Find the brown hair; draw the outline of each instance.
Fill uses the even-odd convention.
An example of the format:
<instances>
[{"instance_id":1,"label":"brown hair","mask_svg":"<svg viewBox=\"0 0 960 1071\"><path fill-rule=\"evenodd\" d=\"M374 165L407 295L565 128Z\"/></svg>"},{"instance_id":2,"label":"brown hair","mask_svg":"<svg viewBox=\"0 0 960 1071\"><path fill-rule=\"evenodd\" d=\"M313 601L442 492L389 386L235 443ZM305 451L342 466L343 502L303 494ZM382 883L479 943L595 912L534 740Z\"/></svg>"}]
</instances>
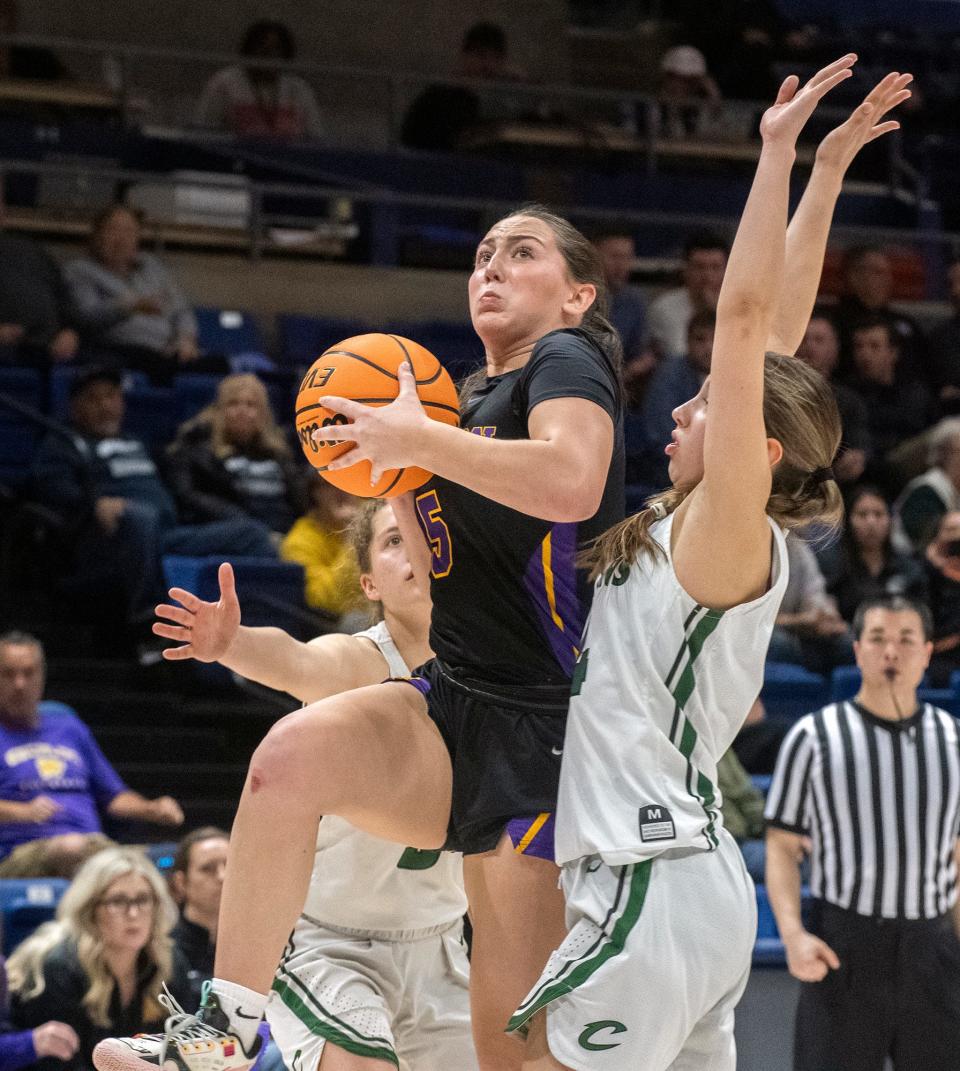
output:
<instances>
[{"instance_id":1,"label":"brown hair","mask_svg":"<svg viewBox=\"0 0 960 1071\"><path fill-rule=\"evenodd\" d=\"M815 522L834 528L838 526L843 516L843 499L834 478L821 479L817 471L830 466L840 445L841 423L832 388L822 375L797 358L770 353L765 355L763 411L767 435L781 443L784 457L773 469L771 491L765 512L782 527L799 528ZM620 563L631 563L643 554L658 556L663 552L650 534L651 524L673 512L694 488L674 487L649 499L646 508L603 533L580 557L580 564L590 570L591 580Z\"/></svg>"},{"instance_id":2,"label":"brown hair","mask_svg":"<svg viewBox=\"0 0 960 1071\"><path fill-rule=\"evenodd\" d=\"M615 379L619 382L622 359L622 345L618 334L608 318L609 299L602 265L597 249L572 223L537 202L522 206L499 221L521 217L534 218L547 225L553 234L570 276L575 282L592 284L596 289L596 298L584 315L580 327L597 345L603 354Z\"/></svg>"},{"instance_id":3,"label":"brown hair","mask_svg":"<svg viewBox=\"0 0 960 1071\"><path fill-rule=\"evenodd\" d=\"M215 839L229 841L229 833L216 826L208 825L196 829L187 834L179 841L174 855L171 873L186 873L189 868L192 849L198 843L205 840Z\"/></svg>"},{"instance_id":4,"label":"brown hair","mask_svg":"<svg viewBox=\"0 0 960 1071\"><path fill-rule=\"evenodd\" d=\"M368 573L372 564L371 548L373 539L373 529L376 516L389 501L382 499L368 499L363 502L347 530L348 539L354 551L361 574ZM368 608L373 623L383 620L383 609L380 601L368 601Z\"/></svg>"}]
</instances>

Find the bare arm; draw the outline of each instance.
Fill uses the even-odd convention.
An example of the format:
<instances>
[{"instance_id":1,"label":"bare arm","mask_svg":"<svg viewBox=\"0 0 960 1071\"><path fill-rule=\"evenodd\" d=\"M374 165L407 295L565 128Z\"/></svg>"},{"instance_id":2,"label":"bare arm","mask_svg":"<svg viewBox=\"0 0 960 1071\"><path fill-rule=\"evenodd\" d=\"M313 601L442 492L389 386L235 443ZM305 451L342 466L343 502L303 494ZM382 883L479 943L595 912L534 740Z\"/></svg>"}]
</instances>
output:
<instances>
[{"instance_id":1,"label":"bare arm","mask_svg":"<svg viewBox=\"0 0 960 1071\"><path fill-rule=\"evenodd\" d=\"M911 95L906 87L912 79L911 75L892 72L878 84L846 121L828 135L818 148L811 177L787 230L786 245L785 278L767 349L784 354L794 354L801 342L816 300L830 226L846 172L862 146L899 127L896 121L882 121L884 115Z\"/></svg>"},{"instance_id":2,"label":"bare arm","mask_svg":"<svg viewBox=\"0 0 960 1071\"><path fill-rule=\"evenodd\" d=\"M802 835L769 826L766 836L766 886L780 935L785 947L790 974L802 981L813 982L822 980L830 969L837 969L840 964L835 952L824 942L807 931L803 926L801 914L801 886L800 867L803 856L803 839Z\"/></svg>"},{"instance_id":3,"label":"bare arm","mask_svg":"<svg viewBox=\"0 0 960 1071\"><path fill-rule=\"evenodd\" d=\"M374 645L352 636L341 634L332 634L320 637L308 643L297 641L281 630L274 628L246 628L241 626L234 641L219 662L245 678L286 693L307 704L356 688L378 683L389 675L389 667Z\"/></svg>"},{"instance_id":4,"label":"bare arm","mask_svg":"<svg viewBox=\"0 0 960 1071\"><path fill-rule=\"evenodd\" d=\"M169 595L182 605L162 604L156 608L161 620L154 624L153 631L159 636L179 642L182 646L165 649L164 657L169 660L195 659L204 662L218 662L242 676L306 702L310 702L350 689L378 682L388 675L386 662L373 645L351 636L329 635L304 644L278 628L248 628L241 625L232 567L225 563L219 569L220 598L216 603L203 601L184 589L172 588Z\"/></svg>"},{"instance_id":5,"label":"bare arm","mask_svg":"<svg viewBox=\"0 0 960 1071\"><path fill-rule=\"evenodd\" d=\"M183 823L184 815L178 803L172 797L166 796L151 800L132 790L126 790L117 794L105 809L112 817L144 821L161 825L178 826Z\"/></svg>"},{"instance_id":6,"label":"bare arm","mask_svg":"<svg viewBox=\"0 0 960 1071\"><path fill-rule=\"evenodd\" d=\"M797 137L820 99L834 86L848 77L856 57L849 55L820 71L801 89L795 76L788 78L760 123L763 142L759 163L731 252L718 303L704 446L704 475L687 500L673 551L677 576L687 592L701 604L719 608L736 605L762 593L769 579L771 536L765 512L771 486L771 456L763 418L764 354L779 300L784 266L789 184Z\"/></svg>"},{"instance_id":7,"label":"bare arm","mask_svg":"<svg viewBox=\"0 0 960 1071\"><path fill-rule=\"evenodd\" d=\"M356 447L330 463L330 470L348 467L363 459L372 460L374 483L386 469L414 465L451 480L509 508L549 521L578 521L592 517L600 504L613 449L614 423L602 407L583 398L558 398L539 403L528 417L529 440L503 440L473 434L429 419L420 406L412 373L406 363L399 369L400 393L392 404L376 408L338 398L322 398L323 405L348 417L351 423L323 428L323 439L356 442Z\"/></svg>"}]
</instances>

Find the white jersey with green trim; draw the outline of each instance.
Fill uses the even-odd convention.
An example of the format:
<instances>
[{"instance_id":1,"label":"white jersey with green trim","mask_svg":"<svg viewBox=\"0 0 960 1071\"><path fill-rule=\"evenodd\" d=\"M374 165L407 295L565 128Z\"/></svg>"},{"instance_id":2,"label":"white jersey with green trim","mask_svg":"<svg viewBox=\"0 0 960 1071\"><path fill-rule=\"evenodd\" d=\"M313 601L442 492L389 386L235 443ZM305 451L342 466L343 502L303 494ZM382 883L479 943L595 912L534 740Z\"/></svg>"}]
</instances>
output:
<instances>
[{"instance_id":1,"label":"white jersey with green trim","mask_svg":"<svg viewBox=\"0 0 960 1071\"><path fill-rule=\"evenodd\" d=\"M444 928L464 915L467 907L462 875L462 856L456 853L415 850L374 837L336 816L325 816L320 822L313 870L303 915L325 927L386 938L405 939ZM356 635L373 641L387 662L391 676L406 677L411 674L400 655L384 621Z\"/></svg>"},{"instance_id":2,"label":"white jersey with green trim","mask_svg":"<svg viewBox=\"0 0 960 1071\"><path fill-rule=\"evenodd\" d=\"M733 741L762 686L764 662L773 626L788 580L785 534L773 523L773 557L770 586L760 598L725 611L705 609L684 591L675 575L670 548L673 514L651 526L650 533L665 553L607 570L597 581L580 654L573 676L557 807L556 858L560 865L597 854L610 866L631 864L673 849L715 850L722 821L715 766Z\"/></svg>"}]
</instances>

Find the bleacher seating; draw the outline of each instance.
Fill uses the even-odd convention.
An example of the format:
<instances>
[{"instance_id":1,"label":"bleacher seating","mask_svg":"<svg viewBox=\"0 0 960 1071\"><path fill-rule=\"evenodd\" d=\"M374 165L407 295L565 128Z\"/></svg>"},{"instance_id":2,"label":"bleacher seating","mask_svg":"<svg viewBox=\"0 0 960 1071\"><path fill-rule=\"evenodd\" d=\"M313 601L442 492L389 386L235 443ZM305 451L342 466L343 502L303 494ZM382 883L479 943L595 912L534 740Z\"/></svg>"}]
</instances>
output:
<instances>
[{"instance_id":1,"label":"bleacher seating","mask_svg":"<svg viewBox=\"0 0 960 1071\"><path fill-rule=\"evenodd\" d=\"M760 695L768 712L796 718L823 706L829 699L829 686L826 679L799 666L786 663L768 662L765 667L764 684Z\"/></svg>"},{"instance_id":2,"label":"bleacher seating","mask_svg":"<svg viewBox=\"0 0 960 1071\"><path fill-rule=\"evenodd\" d=\"M27 937L41 924L53 918L58 904L70 883L64 879L2 879L0 883L0 916L2 920L3 954L7 957L19 943Z\"/></svg>"},{"instance_id":3,"label":"bleacher seating","mask_svg":"<svg viewBox=\"0 0 960 1071\"><path fill-rule=\"evenodd\" d=\"M4 396L8 397L14 405L25 405L36 411L43 408L43 390L40 376L36 371L29 369L0 367L0 484L16 491L25 483L38 438L42 431L29 417L4 404Z\"/></svg>"},{"instance_id":4,"label":"bleacher seating","mask_svg":"<svg viewBox=\"0 0 960 1071\"><path fill-rule=\"evenodd\" d=\"M304 568L296 563L249 557L232 557L238 595L244 610L244 623L253 626L276 624L284 612L307 614L304 596ZM181 587L208 601L216 601L219 597L217 570L224 559L220 557L195 557L170 555L163 558L163 571L167 587Z\"/></svg>"},{"instance_id":5,"label":"bleacher seating","mask_svg":"<svg viewBox=\"0 0 960 1071\"><path fill-rule=\"evenodd\" d=\"M196 307L194 311L197 321L199 346L204 352L215 353L231 356L253 352L260 353L264 352L264 341L256 320L250 313L241 310L207 307Z\"/></svg>"},{"instance_id":6,"label":"bleacher seating","mask_svg":"<svg viewBox=\"0 0 960 1071\"><path fill-rule=\"evenodd\" d=\"M356 319L323 318L296 314L281 314L276 317L280 359L288 366L309 366L328 347L343 339L375 329Z\"/></svg>"}]
</instances>

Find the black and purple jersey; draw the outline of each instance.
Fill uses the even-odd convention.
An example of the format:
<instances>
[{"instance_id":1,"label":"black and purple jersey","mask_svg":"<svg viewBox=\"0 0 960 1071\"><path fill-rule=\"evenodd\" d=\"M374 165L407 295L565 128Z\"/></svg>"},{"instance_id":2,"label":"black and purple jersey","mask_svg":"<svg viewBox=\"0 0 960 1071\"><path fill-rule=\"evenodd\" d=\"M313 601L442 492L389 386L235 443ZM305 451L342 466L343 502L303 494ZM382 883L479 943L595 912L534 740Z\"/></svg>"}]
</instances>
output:
<instances>
[{"instance_id":1,"label":"black and purple jersey","mask_svg":"<svg viewBox=\"0 0 960 1071\"><path fill-rule=\"evenodd\" d=\"M615 369L593 340L581 330L557 330L543 337L535 346L529 362L521 368L488 379L466 402L461 424L475 434L504 439L528 439L527 415L541 402L559 398L584 398L604 408L615 424L614 447L600 508L593 517L581 523L553 523L513 510L438 476L415 494L418 516L432 550L432 616L431 643L437 657L459 677L491 685L568 687L587 610L591 587L574 563L579 548L624 517L624 456L621 393Z\"/></svg>"}]
</instances>

